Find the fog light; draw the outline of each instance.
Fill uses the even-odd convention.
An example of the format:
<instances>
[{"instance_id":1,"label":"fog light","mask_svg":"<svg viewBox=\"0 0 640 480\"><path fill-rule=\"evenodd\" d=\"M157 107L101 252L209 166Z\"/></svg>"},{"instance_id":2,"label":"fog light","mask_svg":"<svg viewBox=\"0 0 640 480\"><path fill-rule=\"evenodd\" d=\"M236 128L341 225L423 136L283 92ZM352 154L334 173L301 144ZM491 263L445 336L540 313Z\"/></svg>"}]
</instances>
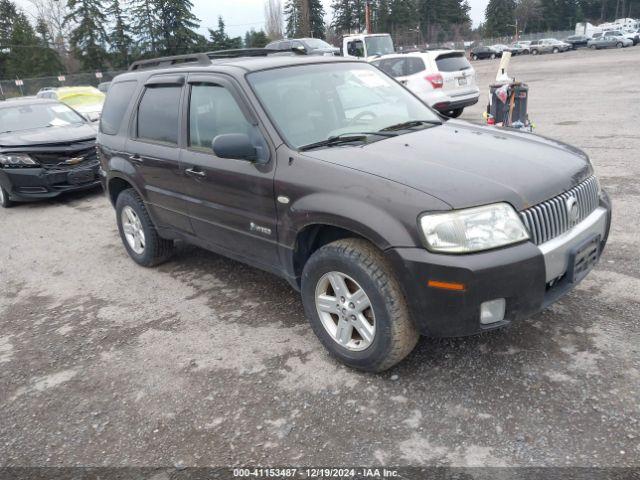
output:
<instances>
[{"instance_id":1,"label":"fog light","mask_svg":"<svg viewBox=\"0 0 640 480\"><path fill-rule=\"evenodd\" d=\"M505 298L501 298L481 303L480 314L480 323L484 325L495 323L503 320L505 315L506 303Z\"/></svg>"}]
</instances>

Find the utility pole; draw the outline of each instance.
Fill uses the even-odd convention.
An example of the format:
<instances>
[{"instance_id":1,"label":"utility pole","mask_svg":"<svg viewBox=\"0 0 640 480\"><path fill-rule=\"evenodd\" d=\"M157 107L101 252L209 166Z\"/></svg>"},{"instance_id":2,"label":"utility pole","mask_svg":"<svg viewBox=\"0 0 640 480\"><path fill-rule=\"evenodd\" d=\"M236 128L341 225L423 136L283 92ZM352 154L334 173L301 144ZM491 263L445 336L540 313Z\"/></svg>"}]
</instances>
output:
<instances>
[{"instance_id":1,"label":"utility pole","mask_svg":"<svg viewBox=\"0 0 640 480\"><path fill-rule=\"evenodd\" d=\"M311 37L310 19L310 15L309 0L300 0L300 31L302 37Z\"/></svg>"},{"instance_id":2,"label":"utility pole","mask_svg":"<svg viewBox=\"0 0 640 480\"><path fill-rule=\"evenodd\" d=\"M371 1L367 0L365 4L365 26L367 34L372 33L371 18Z\"/></svg>"}]
</instances>

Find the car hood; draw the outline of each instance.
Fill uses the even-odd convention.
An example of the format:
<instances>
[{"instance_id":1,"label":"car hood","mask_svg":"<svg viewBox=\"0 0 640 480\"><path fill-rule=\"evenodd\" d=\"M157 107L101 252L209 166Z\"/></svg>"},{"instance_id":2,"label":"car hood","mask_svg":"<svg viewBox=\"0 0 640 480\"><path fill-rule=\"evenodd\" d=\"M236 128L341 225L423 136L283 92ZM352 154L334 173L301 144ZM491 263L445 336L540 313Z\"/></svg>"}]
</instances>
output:
<instances>
[{"instance_id":1,"label":"car hood","mask_svg":"<svg viewBox=\"0 0 640 480\"><path fill-rule=\"evenodd\" d=\"M442 125L356 147L344 146L308 151L305 155L388 179L424 192L445 202L453 208L462 208L504 201L511 203L519 211L564 192L592 175L593 170L587 156L580 150L562 143L536 135L492 127L482 127L459 121L451 120Z\"/></svg>"},{"instance_id":2,"label":"car hood","mask_svg":"<svg viewBox=\"0 0 640 480\"><path fill-rule=\"evenodd\" d=\"M8 147L12 148L17 147L51 145L85 141L95 139L97 134L95 126L85 123L80 124L54 127L48 127L0 134L0 147Z\"/></svg>"}]
</instances>

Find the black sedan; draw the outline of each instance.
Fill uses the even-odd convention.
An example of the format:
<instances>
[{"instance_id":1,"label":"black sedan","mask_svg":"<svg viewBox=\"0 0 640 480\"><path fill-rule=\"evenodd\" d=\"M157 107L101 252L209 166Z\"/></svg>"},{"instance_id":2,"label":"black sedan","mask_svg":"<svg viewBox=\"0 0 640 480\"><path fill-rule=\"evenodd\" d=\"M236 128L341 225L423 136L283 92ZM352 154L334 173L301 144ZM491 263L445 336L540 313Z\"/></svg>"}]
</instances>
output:
<instances>
[{"instance_id":1,"label":"black sedan","mask_svg":"<svg viewBox=\"0 0 640 480\"><path fill-rule=\"evenodd\" d=\"M0 206L7 208L15 201L29 201L55 197L64 192L93 188L99 185L99 164L95 147L96 129L83 117L68 106L53 100L31 99L0 102Z\"/></svg>"},{"instance_id":2,"label":"black sedan","mask_svg":"<svg viewBox=\"0 0 640 480\"><path fill-rule=\"evenodd\" d=\"M489 47L484 46L480 46L475 48L471 51L470 56L472 60L487 59L494 59L502 56L502 52Z\"/></svg>"},{"instance_id":3,"label":"black sedan","mask_svg":"<svg viewBox=\"0 0 640 480\"><path fill-rule=\"evenodd\" d=\"M582 35L575 35L567 37L564 41L569 44L570 44L572 49L575 50L579 48L586 48L589 40L589 37Z\"/></svg>"}]
</instances>

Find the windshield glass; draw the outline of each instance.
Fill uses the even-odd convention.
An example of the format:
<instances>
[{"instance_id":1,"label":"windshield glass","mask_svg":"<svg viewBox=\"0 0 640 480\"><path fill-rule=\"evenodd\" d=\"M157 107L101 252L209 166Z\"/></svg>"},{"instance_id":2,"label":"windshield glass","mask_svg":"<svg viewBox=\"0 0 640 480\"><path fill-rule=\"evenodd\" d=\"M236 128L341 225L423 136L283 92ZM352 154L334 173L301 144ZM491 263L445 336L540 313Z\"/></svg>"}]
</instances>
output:
<instances>
[{"instance_id":1,"label":"windshield glass","mask_svg":"<svg viewBox=\"0 0 640 480\"><path fill-rule=\"evenodd\" d=\"M393 43L390 36L376 36L372 37L366 37L365 40L366 46L367 56L371 56L391 54L394 53Z\"/></svg>"},{"instance_id":2,"label":"windshield glass","mask_svg":"<svg viewBox=\"0 0 640 480\"><path fill-rule=\"evenodd\" d=\"M52 103L40 104L21 105L13 107L0 108L0 133L4 132L25 130L57 126L63 126L73 124L80 124L85 122L84 118L65 105Z\"/></svg>"},{"instance_id":3,"label":"windshield glass","mask_svg":"<svg viewBox=\"0 0 640 480\"><path fill-rule=\"evenodd\" d=\"M324 41L320 39L312 38L308 39L303 40L310 48L315 49L328 49L333 48L332 45L331 45Z\"/></svg>"},{"instance_id":4,"label":"windshield glass","mask_svg":"<svg viewBox=\"0 0 640 480\"><path fill-rule=\"evenodd\" d=\"M396 124L417 120L440 122L440 117L396 82L369 64L356 62L296 66L263 71L249 74L247 78L277 128L289 144L295 148L324 140L330 137L350 133L375 132Z\"/></svg>"}]
</instances>

